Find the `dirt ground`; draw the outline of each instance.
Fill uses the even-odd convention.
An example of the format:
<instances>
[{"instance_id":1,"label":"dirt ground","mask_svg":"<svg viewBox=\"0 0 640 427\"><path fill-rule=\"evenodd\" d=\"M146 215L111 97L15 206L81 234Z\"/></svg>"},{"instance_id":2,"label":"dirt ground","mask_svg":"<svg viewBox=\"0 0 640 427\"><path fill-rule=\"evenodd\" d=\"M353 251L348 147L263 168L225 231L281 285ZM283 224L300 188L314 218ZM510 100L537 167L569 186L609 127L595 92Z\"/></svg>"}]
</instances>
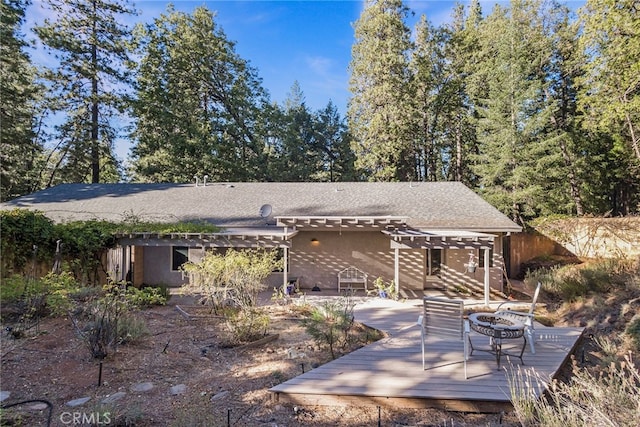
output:
<instances>
[{"instance_id":1,"label":"dirt ground","mask_svg":"<svg viewBox=\"0 0 640 427\"><path fill-rule=\"evenodd\" d=\"M198 305L179 305L191 318L176 310L176 301L166 306L154 307L139 312L147 322L148 334L137 343L118 346L117 351L103 360L100 379L100 362L93 357L67 317L47 318L40 324L38 333L16 340L3 330L2 336L0 389L12 393L2 404L28 400L45 400L53 405L52 425L173 426L454 426L518 425L512 414L468 414L429 409L415 410L366 407L302 407L272 401L269 388L331 359L327 350L316 345L301 325L301 314L291 305L267 305L271 319L270 332L279 336L273 341L250 348L228 348L224 322ZM48 411L42 402L32 402L2 411L2 425L46 426ZM66 403L79 398L91 398L85 403L74 408ZM371 336L371 331L359 326L360 337ZM363 344L361 340L343 351L352 350Z\"/></svg>"}]
</instances>

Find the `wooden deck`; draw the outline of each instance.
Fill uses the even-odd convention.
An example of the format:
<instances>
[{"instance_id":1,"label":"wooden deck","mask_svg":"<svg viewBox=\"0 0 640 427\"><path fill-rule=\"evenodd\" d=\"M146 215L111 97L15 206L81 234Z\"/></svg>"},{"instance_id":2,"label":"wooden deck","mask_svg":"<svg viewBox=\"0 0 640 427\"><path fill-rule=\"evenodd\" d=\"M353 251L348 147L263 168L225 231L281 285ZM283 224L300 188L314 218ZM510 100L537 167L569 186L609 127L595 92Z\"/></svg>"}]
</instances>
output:
<instances>
[{"instance_id":1,"label":"wooden deck","mask_svg":"<svg viewBox=\"0 0 640 427\"><path fill-rule=\"evenodd\" d=\"M583 332L583 328L538 328L535 356L531 354L528 344L523 357L524 365L515 357L503 356L499 370L492 354L475 351L468 361L468 379L464 379L462 339L427 337L426 370L422 370L420 328L414 325L420 308L409 304L404 308L393 305L389 307L366 307L357 318L365 323L382 323L387 316L392 335L283 383L271 388L274 399L310 405L341 405L350 404L420 408L433 407L459 411L480 412L496 412L511 409L509 377L519 372L542 380L534 391L539 396L551 378L555 377L576 347ZM523 339L505 341L502 351L519 353ZM488 337L472 332L473 347L488 348Z\"/></svg>"}]
</instances>

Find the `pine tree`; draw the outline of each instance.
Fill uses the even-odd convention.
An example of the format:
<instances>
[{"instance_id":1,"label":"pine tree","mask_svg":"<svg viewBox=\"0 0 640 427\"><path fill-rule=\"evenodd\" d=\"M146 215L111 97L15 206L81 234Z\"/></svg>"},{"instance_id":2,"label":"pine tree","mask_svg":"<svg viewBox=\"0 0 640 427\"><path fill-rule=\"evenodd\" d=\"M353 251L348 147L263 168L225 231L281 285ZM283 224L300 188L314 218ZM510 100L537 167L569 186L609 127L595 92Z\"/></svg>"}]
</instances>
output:
<instances>
[{"instance_id":1,"label":"pine tree","mask_svg":"<svg viewBox=\"0 0 640 427\"><path fill-rule=\"evenodd\" d=\"M46 75L51 87L51 109L64 115L63 123L56 127L58 164L52 168L50 183L55 182L54 175L58 173L57 181L89 181L93 183L102 182L101 173L110 174L110 179L118 179L117 162L113 154L113 146L116 135L115 123L124 107L123 102L128 81L125 65L129 59L128 43L130 39L130 30L119 22L135 13L124 0L45 0L55 16L54 20L46 18L43 24L34 28L41 41L55 56L56 64L50 67Z\"/></svg>"},{"instance_id":2,"label":"pine tree","mask_svg":"<svg viewBox=\"0 0 640 427\"><path fill-rule=\"evenodd\" d=\"M355 157L351 149L351 138L345 121L339 114L336 106L330 100L325 108L318 111L315 115L316 134L318 139L318 144L322 157L322 169L316 173L315 181L356 181L355 162Z\"/></svg>"},{"instance_id":3,"label":"pine tree","mask_svg":"<svg viewBox=\"0 0 640 427\"><path fill-rule=\"evenodd\" d=\"M352 94L348 109L349 126L354 139L353 144L357 167L367 179L386 181L416 179L414 164L411 158L412 151L406 118L409 112L408 101L411 96L409 89L408 55L411 47L410 32L405 23L408 10L400 0L368 0L361 15L354 25L356 41L352 47L352 59L350 65L350 90Z\"/></svg>"},{"instance_id":4,"label":"pine tree","mask_svg":"<svg viewBox=\"0 0 640 427\"><path fill-rule=\"evenodd\" d=\"M426 16L422 15L415 29L416 38L409 65L412 77L411 84L412 99L410 120L411 130L412 150L415 161L416 181L439 181L444 179L443 174L448 165L448 161L443 157L447 154L444 138L443 119L450 100L445 96L447 83L445 78L446 68L444 53L445 33L435 28L428 22Z\"/></svg>"},{"instance_id":5,"label":"pine tree","mask_svg":"<svg viewBox=\"0 0 640 427\"><path fill-rule=\"evenodd\" d=\"M133 150L133 175L137 180L157 182L189 182L196 176L208 175L210 181L246 181L264 179L267 174L264 148L267 116L269 110L267 97L255 70L235 52L235 47L215 21L215 14L204 7L197 7L192 14L175 11L171 6L167 12L139 31L138 40L141 59L137 71L137 98L134 104L135 129L132 135L135 142Z\"/></svg>"},{"instance_id":6,"label":"pine tree","mask_svg":"<svg viewBox=\"0 0 640 427\"><path fill-rule=\"evenodd\" d=\"M552 112L546 132L555 149L548 150L544 159L538 163L538 174L543 183L545 196L540 202L539 211L544 215L556 213L584 215L586 213L583 194L585 192L584 183L593 175L586 166L589 161L585 156L586 152L583 138L580 131L577 109L577 92L575 82L581 71L577 54L577 37L576 27L570 23L570 11L564 6L554 5L546 11L546 19L552 41L551 57L546 74L546 79L549 83L545 94L551 100Z\"/></svg>"},{"instance_id":7,"label":"pine tree","mask_svg":"<svg viewBox=\"0 0 640 427\"><path fill-rule=\"evenodd\" d=\"M583 26L581 45L588 57L588 61L585 65L585 74L581 81L581 107L588 115L589 120L587 124L594 128L603 128L621 136L628 144L634 156L640 161L640 0L588 0L586 7L581 10L580 16Z\"/></svg>"},{"instance_id":8,"label":"pine tree","mask_svg":"<svg viewBox=\"0 0 640 427\"><path fill-rule=\"evenodd\" d=\"M477 144L476 129L477 119L475 107L472 100L473 78L478 76L474 73L474 59L478 49L478 28L482 20L482 14L479 2L475 0L471 5L467 14L463 5L458 5L454 11L452 25L447 29L448 35L445 47L447 90L448 107L445 112L444 124L451 149L449 156L452 162L447 179L463 182L472 187L476 187L477 180L471 169L470 157L477 152Z\"/></svg>"},{"instance_id":9,"label":"pine tree","mask_svg":"<svg viewBox=\"0 0 640 427\"><path fill-rule=\"evenodd\" d=\"M640 0L588 0L585 7L579 11L579 24L583 27L579 42L583 60L582 64L584 72L577 80L579 111L583 114L582 133L589 138L587 147L592 155L589 161L599 165L602 170L591 172L587 190L601 210L615 214L628 214L640 211ZM596 182L596 176L602 179Z\"/></svg>"},{"instance_id":10,"label":"pine tree","mask_svg":"<svg viewBox=\"0 0 640 427\"><path fill-rule=\"evenodd\" d=\"M277 111L276 116L274 130L271 134L270 152L271 156L269 177L274 180L292 182L306 182L316 180L314 176L322 167L322 157L319 147L318 136L315 131L315 121L312 113L306 105L305 96L298 82L295 81L282 106L275 107Z\"/></svg>"},{"instance_id":11,"label":"pine tree","mask_svg":"<svg viewBox=\"0 0 640 427\"><path fill-rule=\"evenodd\" d=\"M38 102L41 96L42 88L35 83L36 71L24 49L27 45L19 31L24 19L25 9L29 3L22 0L3 0L0 4L0 81L0 130L0 201L5 201L30 192L37 189L37 163L43 149L42 144L38 142L36 131L36 118L38 114Z\"/></svg>"},{"instance_id":12,"label":"pine tree","mask_svg":"<svg viewBox=\"0 0 640 427\"><path fill-rule=\"evenodd\" d=\"M478 125L479 151L475 165L475 172L479 175L484 195L493 204L520 224L524 224L525 219L536 215L538 204L544 195L536 165L546 156L549 143L543 130L550 119L551 109L545 94L547 84L544 71L549 62L550 45L539 12L540 3L536 0L513 0L508 10L497 5L481 26L481 47L482 55L479 71L486 80L486 99L479 98L475 100L480 116Z\"/></svg>"}]
</instances>

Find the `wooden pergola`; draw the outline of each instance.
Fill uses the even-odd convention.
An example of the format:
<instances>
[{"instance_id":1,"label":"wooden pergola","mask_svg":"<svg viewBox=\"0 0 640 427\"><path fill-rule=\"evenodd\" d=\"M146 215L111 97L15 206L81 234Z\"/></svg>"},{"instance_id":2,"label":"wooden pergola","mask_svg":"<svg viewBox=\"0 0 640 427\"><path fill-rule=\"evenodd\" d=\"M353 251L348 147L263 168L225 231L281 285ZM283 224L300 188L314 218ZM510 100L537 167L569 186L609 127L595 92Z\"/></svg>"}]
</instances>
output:
<instances>
[{"instance_id":1,"label":"wooden pergola","mask_svg":"<svg viewBox=\"0 0 640 427\"><path fill-rule=\"evenodd\" d=\"M400 273L399 268L399 251L405 249L473 249L484 250L484 302L487 307L490 301L490 292L489 257L490 251L494 246L495 236L490 234L461 230L430 230L410 229L407 228L403 229L387 229L382 232L391 239L391 248L395 251L394 266L394 270L396 291L399 292Z\"/></svg>"},{"instance_id":2,"label":"wooden pergola","mask_svg":"<svg viewBox=\"0 0 640 427\"><path fill-rule=\"evenodd\" d=\"M135 246L180 246L210 248L222 247L245 248L282 248L284 260L283 285L288 284L288 260L291 240L300 230L321 229L336 231L379 230L390 239L390 245L394 253L394 283L398 292L400 287L400 277L399 254L401 250L412 249L471 249L484 250L484 295L485 305L489 304L490 287L489 282L489 252L494 246L495 235L463 230L427 230L410 228L406 225L408 218L403 216L277 216L275 226L227 228L215 233L176 233L138 232L120 234L116 236L120 245L124 248ZM126 261L126 250L122 250L122 266Z\"/></svg>"},{"instance_id":3,"label":"wooden pergola","mask_svg":"<svg viewBox=\"0 0 640 427\"><path fill-rule=\"evenodd\" d=\"M328 229L384 229L390 227L405 227L408 218L403 216L276 216L276 221L279 226L286 226L298 228L309 229L327 228Z\"/></svg>"}]
</instances>

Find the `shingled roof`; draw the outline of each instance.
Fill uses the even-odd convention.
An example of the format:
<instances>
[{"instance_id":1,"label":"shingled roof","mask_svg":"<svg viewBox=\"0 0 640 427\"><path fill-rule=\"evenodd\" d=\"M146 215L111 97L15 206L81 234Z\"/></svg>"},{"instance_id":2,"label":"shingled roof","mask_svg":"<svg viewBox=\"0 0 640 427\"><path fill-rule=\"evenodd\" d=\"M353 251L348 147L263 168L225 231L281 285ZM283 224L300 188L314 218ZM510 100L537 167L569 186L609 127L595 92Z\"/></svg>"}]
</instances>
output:
<instances>
[{"instance_id":1,"label":"shingled roof","mask_svg":"<svg viewBox=\"0 0 640 427\"><path fill-rule=\"evenodd\" d=\"M27 208L41 211L56 222L95 219L119 221L132 214L144 221L160 222L205 221L224 227L265 226L265 219L260 214L261 206L270 205L271 219L279 217L406 217L408 225L417 228L440 229L457 229L502 232L518 232L521 228L460 182L408 183L369 182L313 183L244 183L209 183L205 186L190 184L63 184L0 204L0 209Z\"/></svg>"}]
</instances>

